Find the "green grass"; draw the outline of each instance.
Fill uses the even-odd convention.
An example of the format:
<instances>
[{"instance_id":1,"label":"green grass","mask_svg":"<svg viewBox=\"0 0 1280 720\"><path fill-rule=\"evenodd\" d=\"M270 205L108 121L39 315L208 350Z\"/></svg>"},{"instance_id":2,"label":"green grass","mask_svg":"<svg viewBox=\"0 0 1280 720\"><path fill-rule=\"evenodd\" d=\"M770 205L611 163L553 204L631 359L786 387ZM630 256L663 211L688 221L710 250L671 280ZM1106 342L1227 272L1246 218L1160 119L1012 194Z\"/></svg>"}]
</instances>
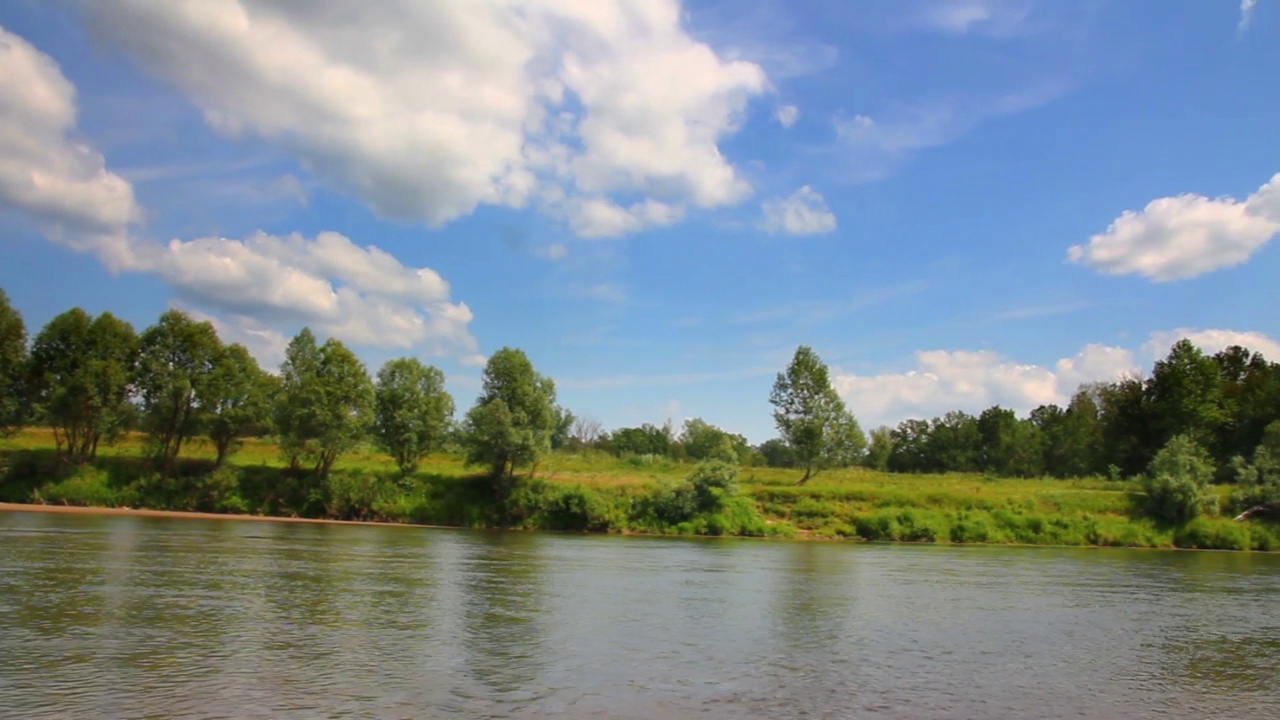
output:
<instances>
[{"instance_id":1,"label":"green grass","mask_svg":"<svg viewBox=\"0 0 1280 720\"><path fill-rule=\"evenodd\" d=\"M1280 550L1280 523L1255 520L1238 524L1225 517L1201 517L1178 527L1161 526L1134 512L1137 484L1096 478L1066 480L994 478L978 474L903 475L858 468L826 471L800 487L798 471L774 468L742 468L738 476L740 492L715 509L675 523L662 523L653 508L677 494L694 465L666 460L619 459L601 452L553 453L540 462L534 480L521 483L508 497L498 498L491 483L453 454L431 455L413 477L401 477L390 459L370 446L343 456L325 483L288 475L278 449L270 441L248 439L231 459L231 466L214 471L212 447L197 441L186 447L178 470L161 477L144 461L145 439L133 434L101 449L93 465L65 468L54 460L52 433L35 427L0 441L0 500L370 520L472 527L505 527L570 531L756 535L884 541ZM1232 487L1217 488L1225 501Z\"/></svg>"}]
</instances>

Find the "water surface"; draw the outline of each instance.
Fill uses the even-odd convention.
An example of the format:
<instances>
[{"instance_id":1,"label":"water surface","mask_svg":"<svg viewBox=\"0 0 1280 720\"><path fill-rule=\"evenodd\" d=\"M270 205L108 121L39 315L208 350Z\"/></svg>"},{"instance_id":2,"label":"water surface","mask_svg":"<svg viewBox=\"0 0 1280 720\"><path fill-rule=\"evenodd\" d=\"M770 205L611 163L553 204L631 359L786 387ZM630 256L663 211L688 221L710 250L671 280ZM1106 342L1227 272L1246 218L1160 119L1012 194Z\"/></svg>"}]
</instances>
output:
<instances>
[{"instance_id":1,"label":"water surface","mask_svg":"<svg viewBox=\"0 0 1280 720\"><path fill-rule=\"evenodd\" d=\"M609 537L0 512L0 717L11 718L506 718L994 718L1272 718L1280 705L1280 555L989 547L906 546Z\"/></svg>"}]
</instances>

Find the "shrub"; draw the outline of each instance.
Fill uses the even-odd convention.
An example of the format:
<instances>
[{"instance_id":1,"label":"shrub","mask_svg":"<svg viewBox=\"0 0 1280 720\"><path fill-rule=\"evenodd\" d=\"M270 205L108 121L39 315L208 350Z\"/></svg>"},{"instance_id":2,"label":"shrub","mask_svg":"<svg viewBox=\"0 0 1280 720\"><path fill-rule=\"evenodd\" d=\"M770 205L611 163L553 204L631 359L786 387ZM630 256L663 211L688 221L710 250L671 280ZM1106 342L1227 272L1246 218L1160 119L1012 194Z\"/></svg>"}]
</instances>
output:
<instances>
[{"instance_id":1,"label":"shrub","mask_svg":"<svg viewBox=\"0 0 1280 720\"><path fill-rule=\"evenodd\" d=\"M1217 513L1217 497L1210 492L1209 485L1214 473L1214 467L1206 452L1187 435L1179 435L1170 440L1152 460L1147 473L1142 479L1142 486L1146 496L1146 511L1157 520L1172 524L1186 523L1204 512Z\"/></svg>"}]
</instances>

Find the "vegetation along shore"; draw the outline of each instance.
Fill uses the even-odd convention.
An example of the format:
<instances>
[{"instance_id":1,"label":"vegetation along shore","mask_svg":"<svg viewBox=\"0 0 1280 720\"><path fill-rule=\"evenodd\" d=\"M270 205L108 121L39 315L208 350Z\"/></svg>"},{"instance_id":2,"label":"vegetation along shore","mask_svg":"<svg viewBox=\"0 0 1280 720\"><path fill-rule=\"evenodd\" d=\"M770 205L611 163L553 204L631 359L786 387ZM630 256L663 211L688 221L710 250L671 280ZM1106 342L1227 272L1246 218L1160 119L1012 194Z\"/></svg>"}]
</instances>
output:
<instances>
[{"instance_id":1,"label":"vegetation along shore","mask_svg":"<svg viewBox=\"0 0 1280 720\"><path fill-rule=\"evenodd\" d=\"M458 421L441 371L412 358L391 359L372 377L355 355L335 339L321 343L305 328L291 342L277 374L265 372L243 346L222 344L212 326L171 310L141 333L108 312L95 317L77 308L57 316L29 340L23 320L0 291L0 502L458 526L593 532L799 537L951 543L999 543L1280 550L1280 365L1238 346L1208 356L1188 341L1178 342L1147 376L1082 387L1065 407L1041 406L1024 418L997 405L976 416L958 412L873 430L868 437L832 387L826 365L803 345L778 376L770 396L779 436L757 446L702 419L610 430L557 404L555 386L521 351L506 347L487 358L480 395Z\"/></svg>"}]
</instances>

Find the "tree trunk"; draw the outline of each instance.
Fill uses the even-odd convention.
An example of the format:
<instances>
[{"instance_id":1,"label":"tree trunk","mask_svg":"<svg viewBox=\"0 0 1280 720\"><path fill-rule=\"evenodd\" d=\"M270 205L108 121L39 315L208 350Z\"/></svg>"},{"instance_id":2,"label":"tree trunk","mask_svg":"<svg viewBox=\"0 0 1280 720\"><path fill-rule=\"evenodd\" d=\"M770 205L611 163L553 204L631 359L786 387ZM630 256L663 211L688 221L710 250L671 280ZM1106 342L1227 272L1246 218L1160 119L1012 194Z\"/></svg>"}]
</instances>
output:
<instances>
[{"instance_id":1,"label":"tree trunk","mask_svg":"<svg viewBox=\"0 0 1280 720\"><path fill-rule=\"evenodd\" d=\"M1256 515L1275 515L1280 516L1280 503L1273 503L1255 506L1246 510L1234 518L1234 521L1241 521L1249 519Z\"/></svg>"}]
</instances>

